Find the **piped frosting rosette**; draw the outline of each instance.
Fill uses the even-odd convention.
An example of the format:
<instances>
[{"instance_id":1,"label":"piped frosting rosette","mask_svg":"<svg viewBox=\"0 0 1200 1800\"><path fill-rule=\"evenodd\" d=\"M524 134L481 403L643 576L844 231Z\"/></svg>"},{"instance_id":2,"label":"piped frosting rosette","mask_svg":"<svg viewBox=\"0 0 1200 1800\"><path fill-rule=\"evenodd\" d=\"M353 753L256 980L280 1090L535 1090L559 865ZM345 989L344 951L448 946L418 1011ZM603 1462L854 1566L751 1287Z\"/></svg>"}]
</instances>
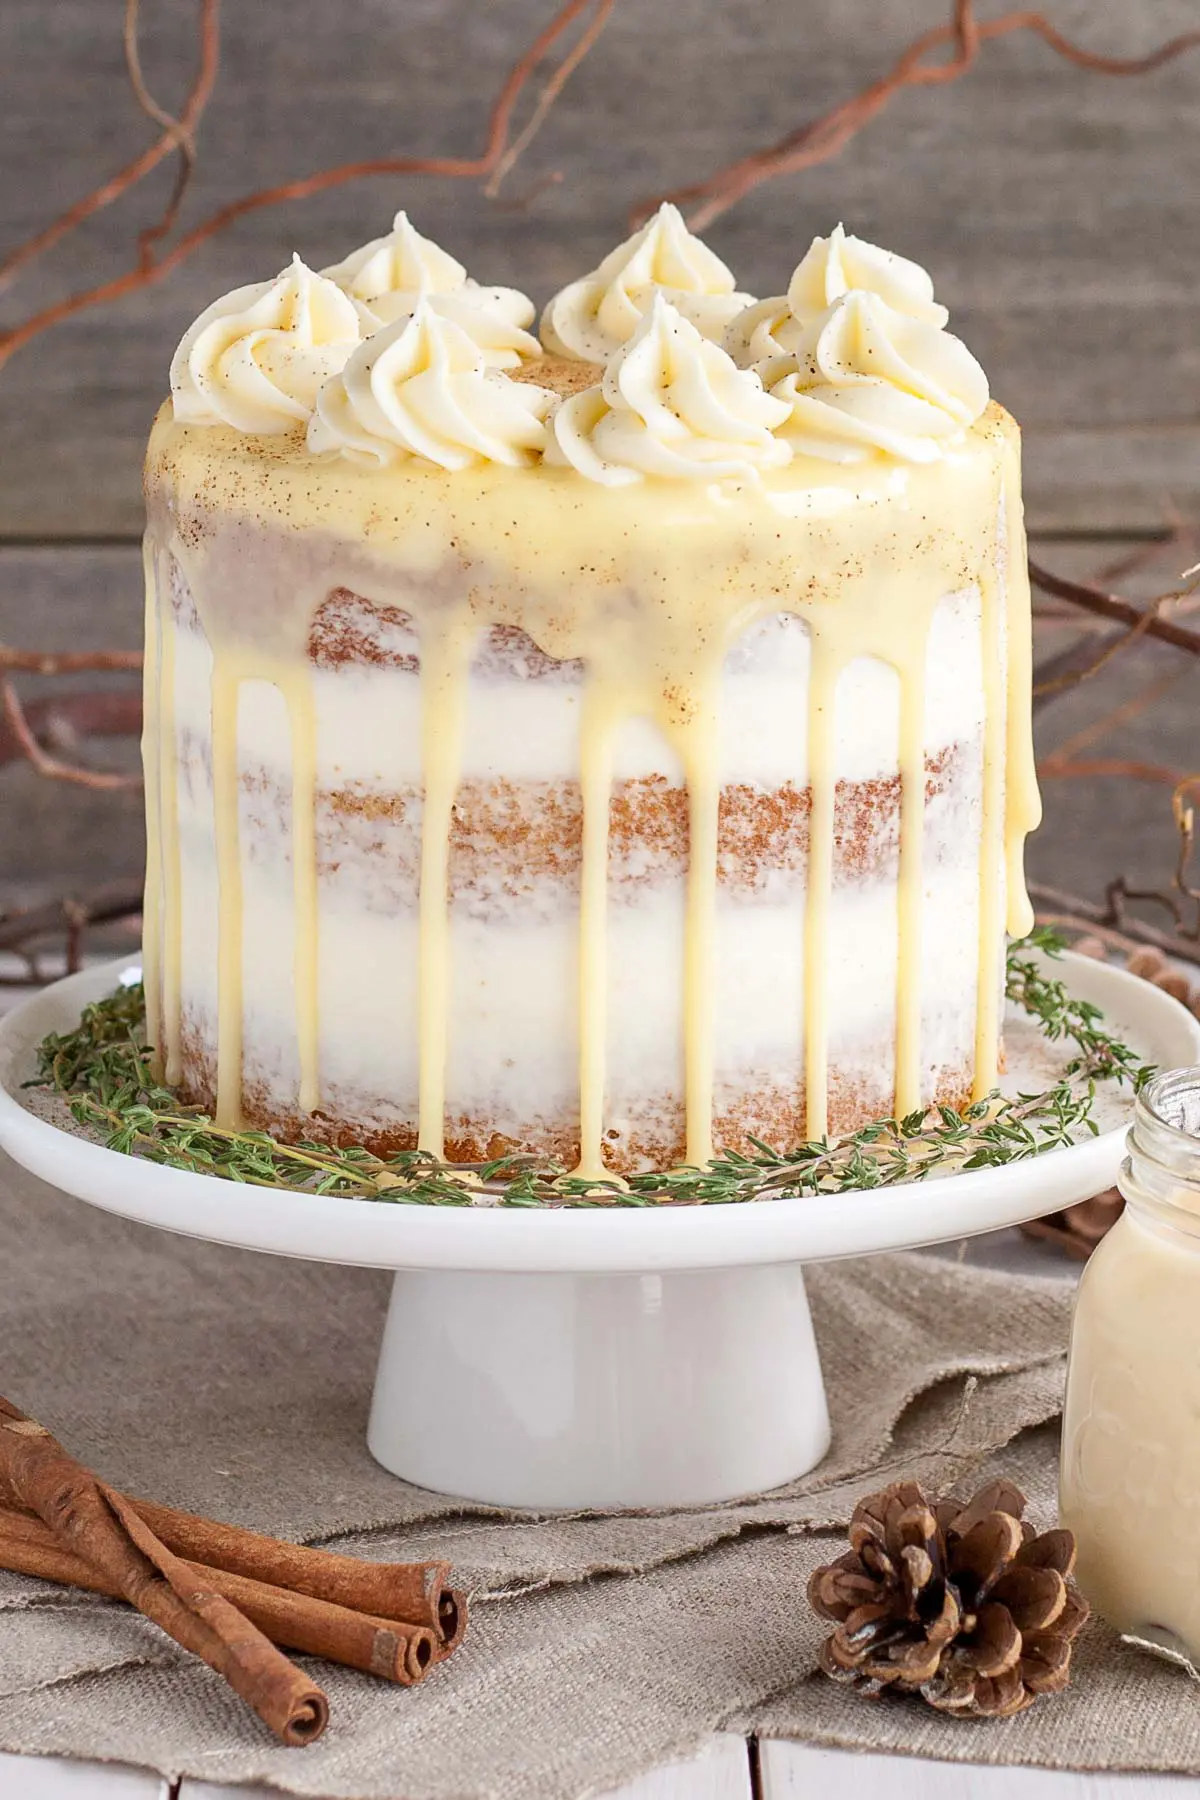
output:
<instances>
[{"instance_id":1,"label":"piped frosting rosette","mask_svg":"<svg viewBox=\"0 0 1200 1800\"><path fill-rule=\"evenodd\" d=\"M627 485L651 476L675 479L756 479L761 471L785 465L793 454L788 443L772 433L789 418L788 402L768 396L755 372L739 370L722 348L708 340L660 294L627 343L609 362L601 383L562 401L553 414L546 461L570 466L588 479L609 486Z\"/></svg>"},{"instance_id":2,"label":"piped frosting rosette","mask_svg":"<svg viewBox=\"0 0 1200 1800\"><path fill-rule=\"evenodd\" d=\"M897 311L876 294L851 289L799 332L793 353L757 365L771 396L790 408L781 433L797 454L843 463L857 462L879 451L915 464L936 461L981 414L989 401L988 384L982 368L960 340L929 322Z\"/></svg>"},{"instance_id":3,"label":"piped frosting rosette","mask_svg":"<svg viewBox=\"0 0 1200 1800\"><path fill-rule=\"evenodd\" d=\"M186 332L171 363L170 382L175 420L185 425L228 426L245 433L271 435L293 431L308 421L320 385L341 367L361 339L359 315L347 295L297 258L273 280L238 288L210 305Z\"/></svg>"},{"instance_id":4,"label":"piped frosting rosette","mask_svg":"<svg viewBox=\"0 0 1200 1800\"><path fill-rule=\"evenodd\" d=\"M360 465L379 467L413 457L449 471L489 462L521 467L535 460L546 445L546 419L556 396L532 383L520 383L487 366L482 349L466 331L423 298L410 317L402 317L365 340L336 375L321 388L308 432L308 448L315 453L336 453Z\"/></svg>"},{"instance_id":5,"label":"piped frosting rosette","mask_svg":"<svg viewBox=\"0 0 1200 1800\"><path fill-rule=\"evenodd\" d=\"M736 292L735 276L714 252L688 230L677 208L665 203L637 233L613 250L592 273L564 287L545 307L541 322L541 340L550 353L573 359L603 363L633 336L657 295L661 294L708 339L720 342L731 321L753 301L751 296Z\"/></svg>"},{"instance_id":6,"label":"piped frosting rosette","mask_svg":"<svg viewBox=\"0 0 1200 1800\"><path fill-rule=\"evenodd\" d=\"M359 309L364 335L370 335L382 325L411 317L421 300L465 330L481 348L488 366L505 370L542 355L540 343L527 329L536 315L533 301L516 289L483 286L469 277L463 265L413 227L404 211L396 213L391 233L371 241L321 273L346 293Z\"/></svg>"},{"instance_id":7,"label":"piped frosting rosette","mask_svg":"<svg viewBox=\"0 0 1200 1800\"><path fill-rule=\"evenodd\" d=\"M815 237L791 278L787 293L753 303L731 321L724 338L725 347L740 365L747 368L797 349L805 329L824 314L830 305L852 290L876 295L894 311L941 329L948 322L948 310L935 301L932 279L920 265L849 234L838 224L827 238Z\"/></svg>"}]
</instances>

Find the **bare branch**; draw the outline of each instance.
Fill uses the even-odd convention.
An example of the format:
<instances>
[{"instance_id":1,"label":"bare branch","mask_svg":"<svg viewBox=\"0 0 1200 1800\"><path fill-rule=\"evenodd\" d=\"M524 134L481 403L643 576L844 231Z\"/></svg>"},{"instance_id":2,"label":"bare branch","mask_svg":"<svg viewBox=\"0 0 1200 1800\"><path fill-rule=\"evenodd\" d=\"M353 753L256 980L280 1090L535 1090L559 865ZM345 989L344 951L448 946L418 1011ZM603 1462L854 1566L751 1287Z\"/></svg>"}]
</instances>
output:
<instances>
[{"instance_id":1,"label":"bare branch","mask_svg":"<svg viewBox=\"0 0 1200 1800\"><path fill-rule=\"evenodd\" d=\"M140 732L142 715L141 696L137 694L87 691L64 695L54 695L23 703L21 708L28 730L40 746L55 751L73 749L83 739L135 736ZM27 757L24 745L5 720L0 720L0 766Z\"/></svg>"},{"instance_id":2,"label":"bare branch","mask_svg":"<svg viewBox=\"0 0 1200 1800\"><path fill-rule=\"evenodd\" d=\"M127 165L14 250L0 264L0 288L7 284L22 267L41 255L96 212L111 205L139 183L177 146L174 131L165 128L161 136ZM176 124L192 138L213 92L219 65L219 0L199 0L199 60L194 83Z\"/></svg>"},{"instance_id":3,"label":"bare branch","mask_svg":"<svg viewBox=\"0 0 1200 1800\"><path fill-rule=\"evenodd\" d=\"M29 651L18 649L0 642L0 670L51 676L70 673L112 671L140 672L144 661L142 651L124 650L107 650L84 652Z\"/></svg>"},{"instance_id":4,"label":"bare branch","mask_svg":"<svg viewBox=\"0 0 1200 1800\"><path fill-rule=\"evenodd\" d=\"M66 782L97 790L115 790L136 788L142 783L140 775L105 772L67 763L43 750L10 677L4 676L0 681L0 711L6 731L16 743L19 751L38 773L48 779Z\"/></svg>"},{"instance_id":5,"label":"bare branch","mask_svg":"<svg viewBox=\"0 0 1200 1800\"><path fill-rule=\"evenodd\" d=\"M1124 918L1117 925L1112 905L1101 905L1066 891L1040 883L1029 883L1029 894L1036 907L1038 922L1097 935L1114 948L1127 953L1138 946L1150 945L1169 956L1192 962L1200 962L1200 942L1178 937L1134 918Z\"/></svg>"},{"instance_id":6,"label":"bare branch","mask_svg":"<svg viewBox=\"0 0 1200 1800\"><path fill-rule=\"evenodd\" d=\"M137 261L121 275L66 296L0 333L0 366L36 336L78 313L162 281L199 247L241 217L291 200L298 200L370 176L407 174L488 180L506 155L514 110L536 67L577 18L597 4L606 22L613 0L568 0L515 62L505 79L490 112L483 151L477 156L408 156L372 159L344 164L244 196L221 207L178 240L168 253L155 257L149 240L161 235L163 226L141 236ZM143 177L173 145L165 131L162 139L111 182L18 249L0 272L2 277L72 229L100 205L107 204ZM589 28L584 55L600 32ZM216 0L204 0L212 12L215 29ZM565 76L552 93L550 104L565 83ZM194 122L186 107L180 122ZM164 216L173 221L175 199ZM543 122L548 105L536 122Z\"/></svg>"},{"instance_id":7,"label":"bare branch","mask_svg":"<svg viewBox=\"0 0 1200 1800\"><path fill-rule=\"evenodd\" d=\"M1088 582L1074 581L1046 570L1031 560L1029 564L1030 579L1036 587L1087 611L1122 623L1131 628L1196 655L1200 655L1200 634L1159 615L1161 609L1171 603L1188 597L1195 591L1196 583L1156 598L1146 609Z\"/></svg>"},{"instance_id":8,"label":"bare branch","mask_svg":"<svg viewBox=\"0 0 1200 1800\"><path fill-rule=\"evenodd\" d=\"M78 934L89 925L107 923L136 916L142 908L142 890L140 880L129 879L105 885L84 896L70 896L29 907L0 913L0 951L26 955L32 947L65 931Z\"/></svg>"},{"instance_id":9,"label":"bare branch","mask_svg":"<svg viewBox=\"0 0 1200 1800\"><path fill-rule=\"evenodd\" d=\"M547 81L531 116L512 144L499 158L483 192L490 198L496 197L506 176L533 140L575 70L593 47L608 22L615 0L599 0L594 15L576 43Z\"/></svg>"},{"instance_id":10,"label":"bare branch","mask_svg":"<svg viewBox=\"0 0 1200 1800\"><path fill-rule=\"evenodd\" d=\"M1068 41L1040 12L1021 8L983 22L976 19L972 0L955 0L951 22L918 35L884 77L777 141L714 172L704 179L643 202L631 213L631 224L641 224L664 199L692 208L688 223L701 231L763 182L831 160L905 89L954 81L974 67L982 44L1020 31L1037 35L1056 54L1081 69L1113 76L1131 76L1149 73L1200 45L1200 30L1182 34L1140 58L1109 58Z\"/></svg>"}]
</instances>

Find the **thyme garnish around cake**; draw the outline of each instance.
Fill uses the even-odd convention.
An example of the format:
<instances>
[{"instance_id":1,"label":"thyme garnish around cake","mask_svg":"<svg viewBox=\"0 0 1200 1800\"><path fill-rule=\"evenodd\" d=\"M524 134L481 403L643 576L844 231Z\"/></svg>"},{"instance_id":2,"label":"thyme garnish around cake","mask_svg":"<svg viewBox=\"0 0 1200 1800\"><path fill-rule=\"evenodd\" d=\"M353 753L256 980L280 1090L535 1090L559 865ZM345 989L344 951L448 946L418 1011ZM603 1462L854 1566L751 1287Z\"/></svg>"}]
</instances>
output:
<instances>
[{"instance_id":1,"label":"thyme garnish around cake","mask_svg":"<svg viewBox=\"0 0 1200 1800\"><path fill-rule=\"evenodd\" d=\"M1053 931L1041 929L1008 949L1006 992L1051 1043L1075 1046L1060 1079L1043 1092L1005 1096L998 1091L960 1111L940 1104L894 1119L882 1119L842 1138L815 1140L783 1153L752 1137L749 1152L724 1151L705 1166L633 1174L626 1182L599 1183L575 1177L553 1161L521 1154L470 1167L448 1164L415 1149L382 1158L361 1147L335 1147L311 1141L284 1142L259 1131L225 1129L155 1080L144 1035L144 997L140 985L127 986L86 1008L75 1030L47 1037L39 1047L37 1085L61 1095L77 1123L102 1136L108 1148L175 1168L268 1188L414 1204L538 1206L640 1206L726 1203L879 1188L926 1178L934 1173L1005 1165L1065 1146L1098 1129L1092 1116L1097 1082L1112 1081L1137 1090L1154 1071L1106 1028L1100 1008L1075 997L1037 958L1059 956L1065 944Z\"/></svg>"}]
</instances>

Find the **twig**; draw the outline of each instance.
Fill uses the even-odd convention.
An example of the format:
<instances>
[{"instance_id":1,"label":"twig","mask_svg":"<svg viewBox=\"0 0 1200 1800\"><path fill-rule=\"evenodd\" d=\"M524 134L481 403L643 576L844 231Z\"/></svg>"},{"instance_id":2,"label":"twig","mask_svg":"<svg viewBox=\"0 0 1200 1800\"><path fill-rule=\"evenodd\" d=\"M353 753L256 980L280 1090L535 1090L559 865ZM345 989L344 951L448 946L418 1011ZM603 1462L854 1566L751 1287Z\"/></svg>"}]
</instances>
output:
<instances>
[{"instance_id":1,"label":"twig","mask_svg":"<svg viewBox=\"0 0 1200 1800\"><path fill-rule=\"evenodd\" d=\"M1195 584L1158 597L1146 610L1089 582L1074 581L1044 569L1030 559L1029 567L1030 579L1036 587L1087 611L1120 622L1195 655L1200 655L1200 634L1161 616L1158 609L1193 592Z\"/></svg>"},{"instance_id":2,"label":"twig","mask_svg":"<svg viewBox=\"0 0 1200 1800\"><path fill-rule=\"evenodd\" d=\"M1113 947L1127 953L1140 946L1151 946L1172 957L1200 964L1200 944L1161 930L1138 919L1122 917L1120 924L1116 922L1112 903L1101 905L1066 891L1042 883L1030 882L1028 891L1037 909L1038 923L1053 927L1060 927L1100 936Z\"/></svg>"},{"instance_id":3,"label":"twig","mask_svg":"<svg viewBox=\"0 0 1200 1800\"><path fill-rule=\"evenodd\" d=\"M1157 613L1148 607L1133 626L1105 635L1098 650L1092 643L1078 643L1036 671L1033 689L1034 706L1080 684L1100 671L1119 653L1133 644L1147 632Z\"/></svg>"},{"instance_id":4,"label":"twig","mask_svg":"<svg viewBox=\"0 0 1200 1800\"><path fill-rule=\"evenodd\" d=\"M533 140L571 76L589 52L607 25L615 0L598 0L595 13L579 39L547 81L531 116L512 144L499 159L483 191L488 198L496 198L506 176Z\"/></svg>"},{"instance_id":5,"label":"twig","mask_svg":"<svg viewBox=\"0 0 1200 1800\"><path fill-rule=\"evenodd\" d=\"M1190 880L1189 874L1195 850L1195 817L1192 797L1200 788L1200 775L1193 774L1179 779L1172 797L1172 808L1178 836L1177 859L1169 892L1133 887L1123 875L1110 882L1106 891L1109 907L1115 918L1123 922L1125 901L1150 902L1166 909L1174 919L1179 934L1185 939L1200 941L1200 890ZM1185 923L1185 911L1190 906L1194 920L1189 924Z\"/></svg>"},{"instance_id":6,"label":"twig","mask_svg":"<svg viewBox=\"0 0 1200 1800\"><path fill-rule=\"evenodd\" d=\"M1182 678L1194 674L1191 664L1181 661L1172 669L1143 686L1132 696L1062 741L1047 753L1045 760L1054 762L1070 760L1118 727L1126 725L1180 683Z\"/></svg>"},{"instance_id":7,"label":"twig","mask_svg":"<svg viewBox=\"0 0 1200 1800\"><path fill-rule=\"evenodd\" d=\"M140 0L126 0L123 30L123 46L127 70L135 96L142 111L168 134L179 148L194 156L194 143L190 129L157 102L147 87L141 64L138 36Z\"/></svg>"},{"instance_id":8,"label":"twig","mask_svg":"<svg viewBox=\"0 0 1200 1800\"><path fill-rule=\"evenodd\" d=\"M136 736L141 730L142 707L140 695L104 691L48 696L22 705L26 726L39 744L60 751L72 747L80 738ZM0 766L26 756L24 744L12 731L4 720L0 720Z\"/></svg>"},{"instance_id":9,"label":"twig","mask_svg":"<svg viewBox=\"0 0 1200 1800\"><path fill-rule=\"evenodd\" d=\"M865 89L772 144L715 171L705 179L644 202L631 214L631 224L640 224L664 199L693 208L688 221L695 230L703 230L754 188L781 175L827 162L907 88L947 83L964 75L975 65L982 44L1023 30L1036 35L1055 53L1078 68L1118 77L1149 73L1200 45L1200 30L1182 34L1140 58L1106 58L1068 40L1039 12L1021 8L981 23L975 16L972 0L955 0L951 21L918 36L886 74ZM948 48L951 52L942 62L928 59Z\"/></svg>"},{"instance_id":10,"label":"twig","mask_svg":"<svg viewBox=\"0 0 1200 1800\"><path fill-rule=\"evenodd\" d=\"M164 129L162 135L115 175L97 187L44 228L16 247L0 264L0 289L22 268L49 249L96 212L112 204L140 182L176 147L177 135L170 129ZM203 115L215 84L219 66L219 0L200 0L198 23L199 53L197 69L192 88L175 124L192 138Z\"/></svg>"},{"instance_id":11,"label":"twig","mask_svg":"<svg viewBox=\"0 0 1200 1800\"><path fill-rule=\"evenodd\" d=\"M529 212L537 198L552 187L560 185L564 178L561 170L550 170L529 183L523 191L509 198L495 198L493 203L497 212L511 214L521 214Z\"/></svg>"},{"instance_id":12,"label":"twig","mask_svg":"<svg viewBox=\"0 0 1200 1800\"><path fill-rule=\"evenodd\" d=\"M572 23L592 6L597 0L568 0L515 62L505 79L490 112L483 151L477 156L408 156L371 159L344 164L244 196L221 207L179 239L167 254L157 257L142 254L124 274L68 295L0 334L0 368L20 348L49 328L80 312L160 282L208 240L245 215L289 201L301 199L368 176L408 174L487 180L506 154L514 109L534 70ZM100 205L93 195L9 258L8 271L61 236ZM162 141L118 177L122 192L149 170L172 145L165 133ZM603 0L606 19L612 2Z\"/></svg>"},{"instance_id":13,"label":"twig","mask_svg":"<svg viewBox=\"0 0 1200 1800\"><path fill-rule=\"evenodd\" d=\"M45 751L38 740L10 677L4 676L0 681L0 714L9 734L22 754L39 774L47 778L99 790L129 789L140 785L141 775L99 771L67 763Z\"/></svg>"},{"instance_id":14,"label":"twig","mask_svg":"<svg viewBox=\"0 0 1200 1800\"><path fill-rule=\"evenodd\" d=\"M108 650L81 652L26 651L0 643L0 671L28 673L49 676L72 673L121 671L140 672L143 666L142 651L124 650Z\"/></svg>"},{"instance_id":15,"label":"twig","mask_svg":"<svg viewBox=\"0 0 1200 1800\"><path fill-rule=\"evenodd\" d=\"M138 34L140 0L126 0L123 43L127 70L135 97L144 113L173 139L180 156L179 169L165 208L157 223L144 229L138 236L139 258L147 261L152 253L152 246L172 230L191 180L196 160L195 138L192 127L170 113L157 102L147 86L141 64Z\"/></svg>"},{"instance_id":16,"label":"twig","mask_svg":"<svg viewBox=\"0 0 1200 1800\"><path fill-rule=\"evenodd\" d=\"M1118 758L1079 758L1069 759L1052 756L1038 763L1037 772L1040 780L1071 779L1115 779L1133 780L1175 788L1181 780L1181 770L1170 766Z\"/></svg>"},{"instance_id":17,"label":"twig","mask_svg":"<svg viewBox=\"0 0 1200 1800\"><path fill-rule=\"evenodd\" d=\"M105 885L84 896L58 899L33 906L0 913L0 951L24 954L29 947L66 929L77 932L89 926L110 923L132 917L142 910L142 891L140 883L131 879Z\"/></svg>"},{"instance_id":18,"label":"twig","mask_svg":"<svg viewBox=\"0 0 1200 1800\"><path fill-rule=\"evenodd\" d=\"M1192 547L1196 541L1196 529L1183 518L1170 500L1166 499L1162 504L1168 519L1168 527L1164 535L1146 539L1122 555L1107 562L1094 572L1094 580L1106 587L1135 573L1161 558L1167 550L1185 545Z\"/></svg>"},{"instance_id":19,"label":"twig","mask_svg":"<svg viewBox=\"0 0 1200 1800\"><path fill-rule=\"evenodd\" d=\"M612 10L614 0L567 0L510 71L492 108L483 151L476 157L394 157L349 163L243 197L219 209L182 237L166 255L155 256L154 245L173 224L181 195L179 183L159 224L140 235L138 260L124 274L65 297L0 334L0 364L38 334L66 318L164 279L204 242L244 215L372 175L427 174L481 180L493 194L541 125L574 70L597 40ZM1124 76L1152 72L1200 43L1200 31L1183 34L1140 58L1106 58L1069 41L1038 12L1019 10L980 23L971 0L955 0L951 22L921 34L884 77L777 143L664 198L701 202L691 222L700 230L759 183L790 170L829 160L904 88L948 83L969 71L985 42L1020 30L1033 33L1069 63L1094 72ZM1 280L135 184L180 142L180 129L191 135L210 92L217 61L216 0L201 0L202 62L196 85L177 122L124 170L13 252L0 272ZM593 15L579 41L548 80L530 119L510 147L509 134L515 106L533 71L572 23L594 6ZM658 203L657 199L636 210L635 221L641 221ZM943 61L929 60L941 51L950 51Z\"/></svg>"}]
</instances>

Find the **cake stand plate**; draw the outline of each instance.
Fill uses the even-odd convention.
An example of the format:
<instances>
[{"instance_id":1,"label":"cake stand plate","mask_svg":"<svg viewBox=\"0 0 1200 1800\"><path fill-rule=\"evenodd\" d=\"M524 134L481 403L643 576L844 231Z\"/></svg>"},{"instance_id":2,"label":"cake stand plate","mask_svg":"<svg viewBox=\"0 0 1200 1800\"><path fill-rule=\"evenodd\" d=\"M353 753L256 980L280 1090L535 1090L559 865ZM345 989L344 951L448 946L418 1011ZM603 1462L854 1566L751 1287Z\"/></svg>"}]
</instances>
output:
<instances>
[{"instance_id":1,"label":"cake stand plate","mask_svg":"<svg viewBox=\"0 0 1200 1800\"><path fill-rule=\"evenodd\" d=\"M383 1466L417 1484L485 1502L532 1508L661 1507L712 1502L777 1486L813 1468L829 1444L829 1423L817 1348L804 1291L803 1263L952 1240L1021 1222L1089 1197L1114 1183L1123 1155L1129 1096L1106 1093L1100 1135L1027 1162L883 1190L745 1204L614 1210L443 1208L280 1193L162 1167L100 1147L34 1115L21 1100L42 1037L74 1028L83 1006L111 991L130 966L115 962L68 978L33 996L0 1023L0 1145L36 1176L103 1209L178 1233L265 1252L396 1270L371 1411L368 1446ZM1113 967L1068 955L1059 966L1075 995L1093 1002L1147 1061L1171 1068L1200 1061L1200 1024L1164 992ZM1043 1042L1017 1026L1009 1037L1009 1088L1038 1091L1052 1081Z\"/></svg>"}]
</instances>

